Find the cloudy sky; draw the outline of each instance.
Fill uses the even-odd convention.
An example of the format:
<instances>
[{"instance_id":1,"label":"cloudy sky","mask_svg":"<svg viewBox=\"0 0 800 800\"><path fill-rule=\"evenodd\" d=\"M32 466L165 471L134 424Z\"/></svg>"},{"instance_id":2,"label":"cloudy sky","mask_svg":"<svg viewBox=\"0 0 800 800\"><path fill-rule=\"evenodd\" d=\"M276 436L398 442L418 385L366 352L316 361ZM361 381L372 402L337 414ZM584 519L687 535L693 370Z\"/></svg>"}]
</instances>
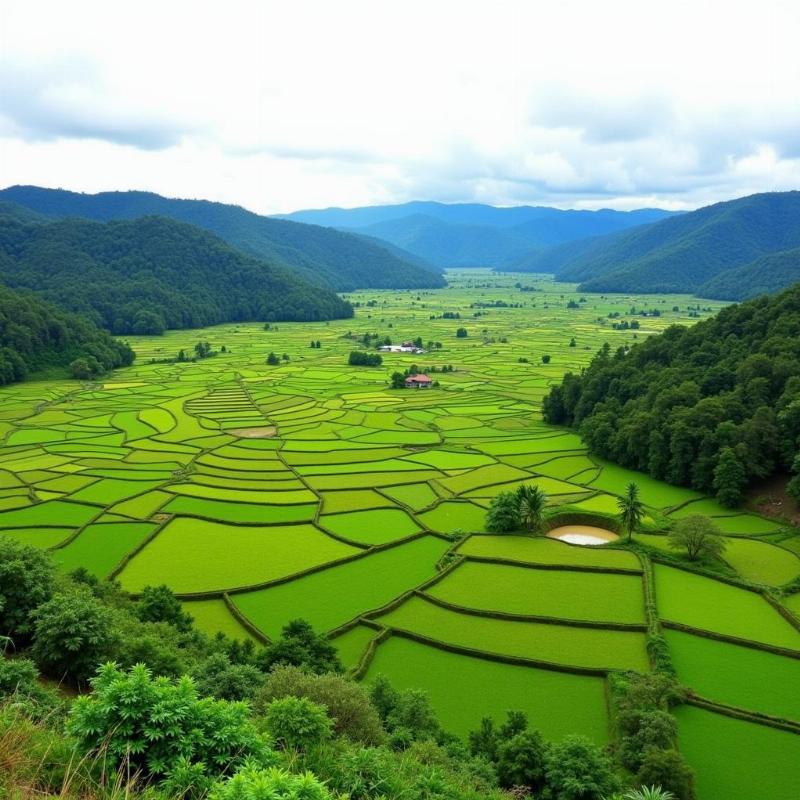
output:
<instances>
[{"instance_id":1,"label":"cloudy sky","mask_svg":"<svg viewBox=\"0 0 800 800\"><path fill-rule=\"evenodd\" d=\"M556 0L308 0L115 2L3 0L0 4L0 185L25 183L78 190L147 189L167 195L234 202L265 214L332 205L349 206L423 199L588 208L657 206L683 209L758 191L800 189L800 2L776 0Z\"/></svg>"}]
</instances>

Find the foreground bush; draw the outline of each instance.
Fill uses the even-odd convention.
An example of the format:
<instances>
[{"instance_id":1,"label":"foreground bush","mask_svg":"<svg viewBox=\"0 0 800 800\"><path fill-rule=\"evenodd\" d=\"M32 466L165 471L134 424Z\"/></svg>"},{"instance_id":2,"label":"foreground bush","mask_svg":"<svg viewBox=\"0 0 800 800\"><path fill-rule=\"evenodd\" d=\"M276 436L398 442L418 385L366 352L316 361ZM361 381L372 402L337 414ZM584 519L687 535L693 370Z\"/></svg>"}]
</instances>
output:
<instances>
[{"instance_id":1,"label":"foreground bush","mask_svg":"<svg viewBox=\"0 0 800 800\"><path fill-rule=\"evenodd\" d=\"M306 698L325 707L333 721L336 734L346 736L354 741L369 745L379 744L384 741L385 735L380 717L371 702L366 688L337 674L313 675L291 665L273 668L262 691L255 698L255 709L262 712L272 700L289 696Z\"/></svg>"},{"instance_id":2,"label":"foreground bush","mask_svg":"<svg viewBox=\"0 0 800 800\"><path fill-rule=\"evenodd\" d=\"M21 544L4 536L0 536L0 636L25 639L32 631L31 612L39 605L49 599L52 591L54 568L47 554L40 550L31 546ZM21 642L15 642L18 647Z\"/></svg>"},{"instance_id":3,"label":"foreground bush","mask_svg":"<svg viewBox=\"0 0 800 800\"><path fill-rule=\"evenodd\" d=\"M298 775L291 774L281 769L273 767L265 769L253 764L247 764L228 780L214 787L207 800L329 800L331 796L327 789L312 773L308 772Z\"/></svg>"},{"instance_id":4,"label":"foreground bush","mask_svg":"<svg viewBox=\"0 0 800 800\"><path fill-rule=\"evenodd\" d=\"M114 768L123 765L132 772L140 772L144 779L170 777L179 769L191 777L191 782L202 786L204 781L253 758L262 766L273 766L276 757L249 719L249 707L244 703L223 701L198 697L193 681L185 676L176 681L161 677L154 678L146 667L138 665L125 672L112 663L101 667L92 682L93 694L76 698L67 725L68 732L76 738L83 750L90 754L103 754Z\"/></svg>"}]
</instances>

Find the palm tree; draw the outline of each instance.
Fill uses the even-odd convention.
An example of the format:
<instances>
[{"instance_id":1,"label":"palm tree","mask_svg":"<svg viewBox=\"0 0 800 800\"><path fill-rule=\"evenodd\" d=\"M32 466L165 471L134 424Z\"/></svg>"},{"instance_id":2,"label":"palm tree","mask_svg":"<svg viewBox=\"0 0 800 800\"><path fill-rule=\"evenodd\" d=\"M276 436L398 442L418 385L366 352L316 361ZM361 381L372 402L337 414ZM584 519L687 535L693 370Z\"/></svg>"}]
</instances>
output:
<instances>
[{"instance_id":1,"label":"palm tree","mask_svg":"<svg viewBox=\"0 0 800 800\"><path fill-rule=\"evenodd\" d=\"M645 514L644 506L639 497L639 489L636 483L632 482L628 484L625 495L617 500L620 524L622 528L628 535L628 541L632 541L632 534L635 529L638 528Z\"/></svg>"},{"instance_id":2,"label":"palm tree","mask_svg":"<svg viewBox=\"0 0 800 800\"><path fill-rule=\"evenodd\" d=\"M547 502L547 494L536 485L520 485L515 492L519 508L520 518L524 528L530 531L540 531L544 520L544 512Z\"/></svg>"},{"instance_id":3,"label":"palm tree","mask_svg":"<svg viewBox=\"0 0 800 800\"><path fill-rule=\"evenodd\" d=\"M638 789L628 791L623 796L623 800L674 800L674 795L670 792L661 788L661 786L643 786Z\"/></svg>"}]
</instances>

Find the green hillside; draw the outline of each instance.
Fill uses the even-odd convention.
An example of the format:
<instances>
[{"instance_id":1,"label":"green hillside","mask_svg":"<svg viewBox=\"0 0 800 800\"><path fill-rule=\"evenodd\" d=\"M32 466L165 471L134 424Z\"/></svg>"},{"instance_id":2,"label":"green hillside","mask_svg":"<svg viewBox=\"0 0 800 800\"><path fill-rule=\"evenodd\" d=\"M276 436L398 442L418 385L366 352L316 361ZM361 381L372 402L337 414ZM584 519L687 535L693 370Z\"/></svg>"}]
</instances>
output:
<instances>
[{"instance_id":1,"label":"green hillside","mask_svg":"<svg viewBox=\"0 0 800 800\"><path fill-rule=\"evenodd\" d=\"M130 365L135 358L130 346L117 341L86 320L65 312L33 296L16 292L0 285L0 385L20 381L41 370L56 367L66 368L77 359L85 360L88 371L87 377L116 367Z\"/></svg>"},{"instance_id":2,"label":"green hillside","mask_svg":"<svg viewBox=\"0 0 800 800\"><path fill-rule=\"evenodd\" d=\"M238 206L199 200L170 199L150 192L111 192L87 194L29 186L14 186L0 191L0 197L50 217L83 217L99 221L122 220L157 215L197 226L217 235L230 245L250 255L297 273L310 282L337 291L350 291L357 288L430 288L444 286L444 280L438 270L407 261L378 244L336 230L261 216Z\"/></svg>"},{"instance_id":3,"label":"green hillside","mask_svg":"<svg viewBox=\"0 0 800 800\"><path fill-rule=\"evenodd\" d=\"M314 286L295 275L238 252L217 237L195 227L160 217L104 223L72 218L45 224L24 222L0 214L0 280L13 287L35 290L48 300L80 314L115 333L161 333L166 328L196 327L228 321L261 320L318 320L352 316L352 307L327 289Z\"/></svg>"}]
</instances>

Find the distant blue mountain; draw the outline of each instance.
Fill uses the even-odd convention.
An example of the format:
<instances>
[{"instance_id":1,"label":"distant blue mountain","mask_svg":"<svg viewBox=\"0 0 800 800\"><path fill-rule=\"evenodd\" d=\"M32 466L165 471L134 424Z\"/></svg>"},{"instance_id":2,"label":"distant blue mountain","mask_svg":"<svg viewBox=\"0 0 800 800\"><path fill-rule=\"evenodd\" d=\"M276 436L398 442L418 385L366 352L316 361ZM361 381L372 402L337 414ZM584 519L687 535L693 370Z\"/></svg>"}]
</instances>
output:
<instances>
[{"instance_id":1,"label":"distant blue mountain","mask_svg":"<svg viewBox=\"0 0 800 800\"><path fill-rule=\"evenodd\" d=\"M657 209L643 209L627 212L603 209L597 211L567 210L535 206L497 207L481 204L448 204L425 201L413 201L405 204L363 207L350 209L338 208L298 211L280 218L366 234L386 241L440 267L488 266L507 268L524 261L545 248L590 237L600 236L663 219L673 213Z\"/></svg>"}]
</instances>

